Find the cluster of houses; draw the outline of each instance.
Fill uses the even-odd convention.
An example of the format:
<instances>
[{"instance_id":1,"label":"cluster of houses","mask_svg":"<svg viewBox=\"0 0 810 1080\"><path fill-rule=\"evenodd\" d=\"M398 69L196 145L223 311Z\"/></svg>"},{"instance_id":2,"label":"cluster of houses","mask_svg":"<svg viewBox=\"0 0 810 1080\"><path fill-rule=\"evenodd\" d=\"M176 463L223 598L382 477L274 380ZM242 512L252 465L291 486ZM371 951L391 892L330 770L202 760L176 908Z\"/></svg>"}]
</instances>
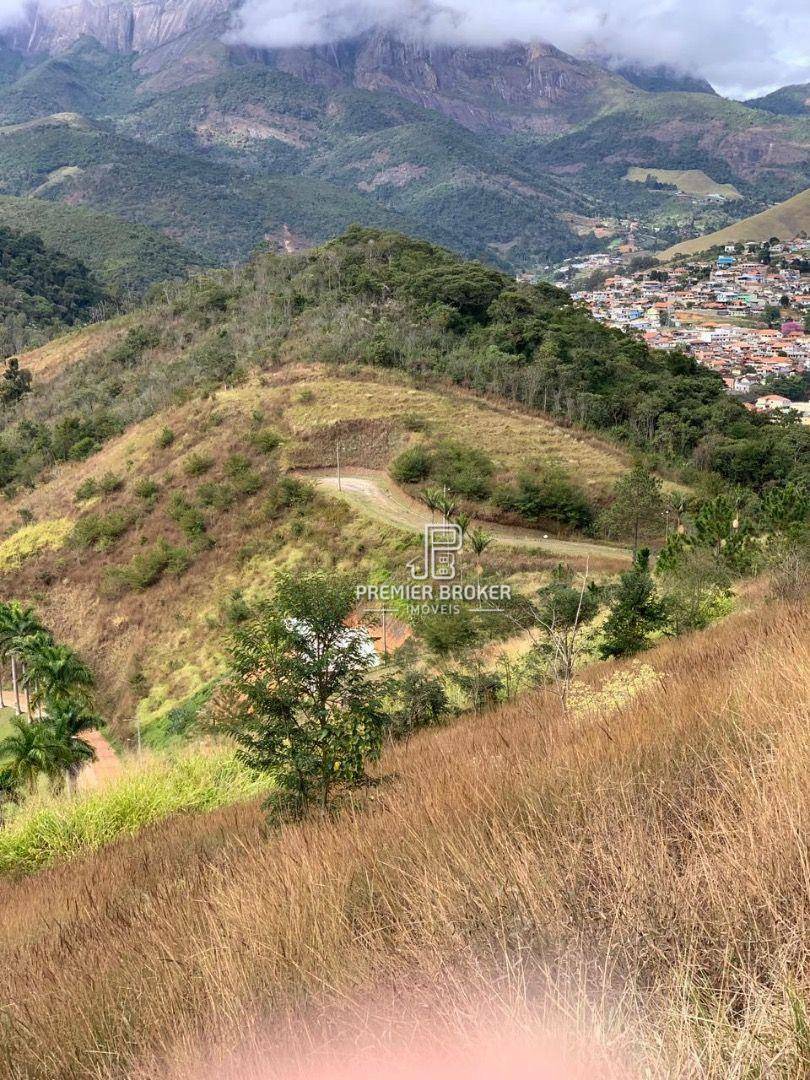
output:
<instances>
[{"instance_id":1,"label":"cluster of houses","mask_svg":"<svg viewBox=\"0 0 810 1080\"><path fill-rule=\"evenodd\" d=\"M585 303L596 318L618 328L640 334L655 349L678 349L691 354L722 377L730 393L751 397L750 408L768 412L793 408L810 424L810 402L793 402L780 394L756 393L768 377L810 373L810 321L810 240L799 239L770 247L770 263L762 263L759 249L740 252L731 246L709 263L705 259L631 273L618 271L609 275L596 287L572 294L575 300Z\"/></svg>"}]
</instances>

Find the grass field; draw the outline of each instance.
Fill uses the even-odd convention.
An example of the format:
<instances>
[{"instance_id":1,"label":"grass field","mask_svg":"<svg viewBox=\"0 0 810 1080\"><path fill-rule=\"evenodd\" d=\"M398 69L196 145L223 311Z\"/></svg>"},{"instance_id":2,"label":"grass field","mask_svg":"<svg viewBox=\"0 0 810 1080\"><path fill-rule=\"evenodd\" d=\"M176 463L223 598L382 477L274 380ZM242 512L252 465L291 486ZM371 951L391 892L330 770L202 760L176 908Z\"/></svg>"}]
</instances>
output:
<instances>
[{"instance_id":1,"label":"grass field","mask_svg":"<svg viewBox=\"0 0 810 1080\"><path fill-rule=\"evenodd\" d=\"M680 255L696 254L718 245L750 241L760 242L776 237L782 240L792 240L803 231L810 230L810 187L792 198L776 205L761 213L744 219L716 232L681 243L662 252L658 257L664 261Z\"/></svg>"},{"instance_id":2,"label":"grass field","mask_svg":"<svg viewBox=\"0 0 810 1080\"><path fill-rule=\"evenodd\" d=\"M675 186L679 191L696 196L721 195L726 199L737 200L743 198L733 185L716 182L702 170L674 170L640 167L630 167L624 179L642 183L650 176L662 183Z\"/></svg>"},{"instance_id":3,"label":"grass field","mask_svg":"<svg viewBox=\"0 0 810 1080\"><path fill-rule=\"evenodd\" d=\"M55 862L69 859L109 844L122 836L130 835L172 814L211 811L224 804L256 796L269 789L269 782L250 774L236 762L232 753L219 751L208 753L189 753L172 761L148 757L142 764L130 758L121 775L102 789L87 791L71 797L63 795L40 795L7 810L4 826L0 831L0 875L29 873Z\"/></svg>"},{"instance_id":4,"label":"grass field","mask_svg":"<svg viewBox=\"0 0 810 1080\"><path fill-rule=\"evenodd\" d=\"M379 769L385 781L334 818L314 819L270 833L257 804L242 803L205 815L184 816L33 878L0 884L0 996L9 1030L26 1034L2 1040L0 1063L9 1080L253 1080L296 1075L343 1052L356 1061L396 1046L471 1044L486 1025L553 1040L558 1053L585 1061L559 1073L567 1077L617 1077L800 1080L810 1059L807 988L810 971L807 708L810 616L805 608L754 607L705 632L663 644L644 656L654 676L624 703L563 720L552 698L534 696L388 750ZM626 668L603 664L588 674L599 685Z\"/></svg>"}]
</instances>

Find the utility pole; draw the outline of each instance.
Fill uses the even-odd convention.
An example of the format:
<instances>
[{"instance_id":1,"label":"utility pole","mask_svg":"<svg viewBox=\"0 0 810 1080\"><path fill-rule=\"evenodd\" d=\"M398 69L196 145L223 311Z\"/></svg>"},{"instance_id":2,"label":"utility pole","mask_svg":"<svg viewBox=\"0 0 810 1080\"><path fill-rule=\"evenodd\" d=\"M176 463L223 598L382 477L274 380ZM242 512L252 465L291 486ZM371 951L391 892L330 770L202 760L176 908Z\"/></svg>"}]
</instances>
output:
<instances>
[{"instance_id":1,"label":"utility pole","mask_svg":"<svg viewBox=\"0 0 810 1080\"><path fill-rule=\"evenodd\" d=\"M342 491L341 465L340 460L340 445L339 440L336 443L336 451L337 473L338 487L339 491Z\"/></svg>"}]
</instances>

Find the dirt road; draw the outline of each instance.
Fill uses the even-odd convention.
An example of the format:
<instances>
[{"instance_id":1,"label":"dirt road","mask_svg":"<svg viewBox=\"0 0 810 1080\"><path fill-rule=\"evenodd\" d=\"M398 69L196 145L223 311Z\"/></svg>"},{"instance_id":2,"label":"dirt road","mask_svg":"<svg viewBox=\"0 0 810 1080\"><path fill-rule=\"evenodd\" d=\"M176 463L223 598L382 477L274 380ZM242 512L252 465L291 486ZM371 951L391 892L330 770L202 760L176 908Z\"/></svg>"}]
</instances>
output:
<instances>
[{"instance_id":1,"label":"dirt road","mask_svg":"<svg viewBox=\"0 0 810 1080\"><path fill-rule=\"evenodd\" d=\"M370 517L407 530L420 532L431 519L430 513L424 505L411 498L394 484L385 473L368 470L354 471L342 474L339 489L336 473L312 473L307 476L318 488L343 499ZM536 546L555 556L604 557L630 561L630 551L625 548L592 542L562 539L530 529L499 525L486 522L475 522L486 529L498 543L525 547Z\"/></svg>"}]
</instances>

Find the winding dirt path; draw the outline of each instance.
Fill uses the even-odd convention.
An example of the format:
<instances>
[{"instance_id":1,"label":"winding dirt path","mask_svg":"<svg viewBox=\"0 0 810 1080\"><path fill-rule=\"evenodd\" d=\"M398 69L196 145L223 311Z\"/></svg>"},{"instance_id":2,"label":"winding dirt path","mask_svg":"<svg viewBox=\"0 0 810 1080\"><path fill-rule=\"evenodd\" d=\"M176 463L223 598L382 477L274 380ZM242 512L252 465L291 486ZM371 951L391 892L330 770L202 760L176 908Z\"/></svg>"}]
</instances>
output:
<instances>
[{"instance_id":1,"label":"winding dirt path","mask_svg":"<svg viewBox=\"0 0 810 1080\"><path fill-rule=\"evenodd\" d=\"M341 475L340 486L335 472L311 472L304 474L320 489L343 500L372 518L410 531L421 532L425 524L431 521L430 513L425 506L402 491L383 472L354 469ZM501 525L477 520L494 538L496 542L521 547L538 547L552 555L613 558L630 562L630 549L588 541L560 539L533 529Z\"/></svg>"}]
</instances>

